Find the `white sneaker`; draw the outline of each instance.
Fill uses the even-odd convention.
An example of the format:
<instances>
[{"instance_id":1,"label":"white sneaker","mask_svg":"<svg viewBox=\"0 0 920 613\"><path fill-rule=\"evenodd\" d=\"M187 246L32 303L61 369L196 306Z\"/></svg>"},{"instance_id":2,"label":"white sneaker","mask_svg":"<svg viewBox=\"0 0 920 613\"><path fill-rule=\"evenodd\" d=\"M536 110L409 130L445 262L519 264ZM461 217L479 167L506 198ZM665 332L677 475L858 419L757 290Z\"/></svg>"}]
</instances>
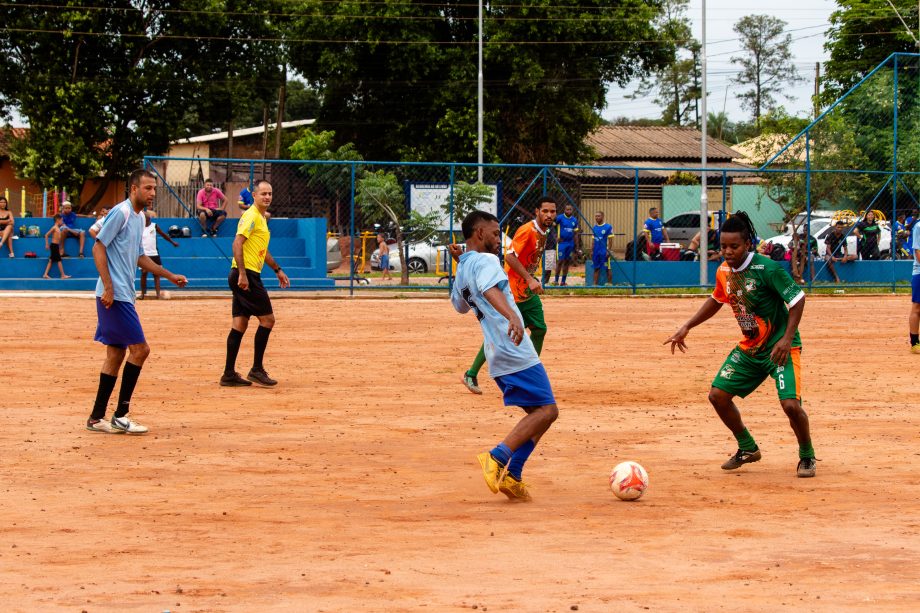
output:
<instances>
[{"instance_id":1,"label":"white sneaker","mask_svg":"<svg viewBox=\"0 0 920 613\"><path fill-rule=\"evenodd\" d=\"M140 434L148 432L148 428L136 422L131 421L128 417L113 417L111 421L111 426L114 430L132 434Z\"/></svg>"},{"instance_id":2,"label":"white sneaker","mask_svg":"<svg viewBox=\"0 0 920 613\"><path fill-rule=\"evenodd\" d=\"M110 423L104 419L96 420L90 418L86 424L86 429L93 432L110 433L121 433L121 431L114 429Z\"/></svg>"}]
</instances>

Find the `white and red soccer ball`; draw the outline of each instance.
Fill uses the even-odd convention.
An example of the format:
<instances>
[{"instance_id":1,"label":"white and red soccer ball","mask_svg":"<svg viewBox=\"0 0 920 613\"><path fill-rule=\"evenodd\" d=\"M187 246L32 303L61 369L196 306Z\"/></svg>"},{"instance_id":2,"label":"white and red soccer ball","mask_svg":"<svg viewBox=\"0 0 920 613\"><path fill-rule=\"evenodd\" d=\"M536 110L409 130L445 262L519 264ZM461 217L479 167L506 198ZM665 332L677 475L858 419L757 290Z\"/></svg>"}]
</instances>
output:
<instances>
[{"instance_id":1,"label":"white and red soccer ball","mask_svg":"<svg viewBox=\"0 0 920 613\"><path fill-rule=\"evenodd\" d=\"M609 480L611 489L616 496L622 500L632 501L640 498L649 486L649 479L648 474L644 468L636 462L630 461L626 461L619 464L612 470Z\"/></svg>"}]
</instances>

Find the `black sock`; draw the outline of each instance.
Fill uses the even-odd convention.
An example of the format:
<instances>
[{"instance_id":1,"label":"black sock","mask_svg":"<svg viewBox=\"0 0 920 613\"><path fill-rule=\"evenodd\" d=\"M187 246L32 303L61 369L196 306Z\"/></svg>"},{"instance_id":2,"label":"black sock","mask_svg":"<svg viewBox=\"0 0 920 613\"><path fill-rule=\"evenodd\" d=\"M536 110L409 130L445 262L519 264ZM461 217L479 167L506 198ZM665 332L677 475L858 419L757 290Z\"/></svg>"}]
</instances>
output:
<instances>
[{"instance_id":1,"label":"black sock","mask_svg":"<svg viewBox=\"0 0 920 613\"><path fill-rule=\"evenodd\" d=\"M235 372L235 365L244 333L232 328L227 338L227 351L225 369L225 374L231 374Z\"/></svg>"},{"instance_id":2,"label":"black sock","mask_svg":"<svg viewBox=\"0 0 920 613\"><path fill-rule=\"evenodd\" d=\"M122 373L122 379L115 417L123 417L129 412L131 399L142 367L126 361Z\"/></svg>"},{"instance_id":3,"label":"black sock","mask_svg":"<svg viewBox=\"0 0 920 613\"><path fill-rule=\"evenodd\" d=\"M910 334L910 342L911 346L916 346L914 345L920 344L920 334Z\"/></svg>"},{"instance_id":4,"label":"black sock","mask_svg":"<svg viewBox=\"0 0 920 613\"><path fill-rule=\"evenodd\" d=\"M100 373L100 377L96 400L92 411L91 418L97 420L104 418L107 406L117 380L117 375L109 375L104 373Z\"/></svg>"},{"instance_id":5,"label":"black sock","mask_svg":"<svg viewBox=\"0 0 920 613\"><path fill-rule=\"evenodd\" d=\"M253 370L264 370L263 363L263 359L270 333L272 329L260 325L255 334L254 343L255 347L254 351Z\"/></svg>"}]
</instances>

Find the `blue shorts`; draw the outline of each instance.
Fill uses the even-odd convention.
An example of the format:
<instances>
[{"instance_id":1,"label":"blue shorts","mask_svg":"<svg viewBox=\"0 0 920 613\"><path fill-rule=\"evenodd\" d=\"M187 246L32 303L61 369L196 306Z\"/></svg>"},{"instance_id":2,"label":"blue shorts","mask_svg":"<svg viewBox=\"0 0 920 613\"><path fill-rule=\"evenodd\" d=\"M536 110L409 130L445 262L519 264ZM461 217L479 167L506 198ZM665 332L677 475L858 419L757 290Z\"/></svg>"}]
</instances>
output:
<instances>
[{"instance_id":1,"label":"blue shorts","mask_svg":"<svg viewBox=\"0 0 920 613\"><path fill-rule=\"evenodd\" d=\"M593 268L595 269L608 268L608 256L606 250L602 253L593 252L592 256L592 260Z\"/></svg>"},{"instance_id":2,"label":"blue shorts","mask_svg":"<svg viewBox=\"0 0 920 613\"><path fill-rule=\"evenodd\" d=\"M558 260L562 261L571 259L574 249L574 242L559 242L558 245Z\"/></svg>"},{"instance_id":3,"label":"blue shorts","mask_svg":"<svg viewBox=\"0 0 920 613\"><path fill-rule=\"evenodd\" d=\"M920 274L913 274L911 284L912 290L912 302L920 304Z\"/></svg>"},{"instance_id":4,"label":"blue shorts","mask_svg":"<svg viewBox=\"0 0 920 613\"><path fill-rule=\"evenodd\" d=\"M518 372L495 377L495 382L503 393L505 406L533 407L555 404L555 400L547 374L541 362L529 368Z\"/></svg>"},{"instance_id":5,"label":"blue shorts","mask_svg":"<svg viewBox=\"0 0 920 613\"><path fill-rule=\"evenodd\" d=\"M385 270L389 270L389 255L382 255L384 256L380 256L380 267L382 271Z\"/></svg>"},{"instance_id":6,"label":"blue shorts","mask_svg":"<svg viewBox=\"0 0 920 613\"><path fill-rule=\"evenodd\" d=\"M100 297L96 298L98 324L94 339L106 345L124 349L130 345L144 343L146 339L133 303L121 301L114 301L111 307L106 309Z\"/></svg>"}]
</instances>

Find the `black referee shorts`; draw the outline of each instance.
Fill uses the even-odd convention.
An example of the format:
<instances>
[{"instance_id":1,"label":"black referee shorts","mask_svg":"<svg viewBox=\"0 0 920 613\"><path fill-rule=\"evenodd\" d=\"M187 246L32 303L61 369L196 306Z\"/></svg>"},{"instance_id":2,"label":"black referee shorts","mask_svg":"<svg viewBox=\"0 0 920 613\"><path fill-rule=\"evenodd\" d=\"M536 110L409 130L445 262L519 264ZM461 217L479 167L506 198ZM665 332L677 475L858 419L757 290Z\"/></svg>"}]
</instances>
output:
<instances>
[{"instance_id":1,"label":"black referee shorts","mask_svg":"<svg viewBox=\"0 0 920 613\"><path fill-rule=\"evenodd\" d=\"M246 270L249 286L247 290L241 290L238 286L238 269L232 268L228 276L228 283L233 295L232 308L232 317L238 317L265 316L273 313L271 302L268 294L262 282L260 274L250 270Z\"/></svg>"}]
</instances>

